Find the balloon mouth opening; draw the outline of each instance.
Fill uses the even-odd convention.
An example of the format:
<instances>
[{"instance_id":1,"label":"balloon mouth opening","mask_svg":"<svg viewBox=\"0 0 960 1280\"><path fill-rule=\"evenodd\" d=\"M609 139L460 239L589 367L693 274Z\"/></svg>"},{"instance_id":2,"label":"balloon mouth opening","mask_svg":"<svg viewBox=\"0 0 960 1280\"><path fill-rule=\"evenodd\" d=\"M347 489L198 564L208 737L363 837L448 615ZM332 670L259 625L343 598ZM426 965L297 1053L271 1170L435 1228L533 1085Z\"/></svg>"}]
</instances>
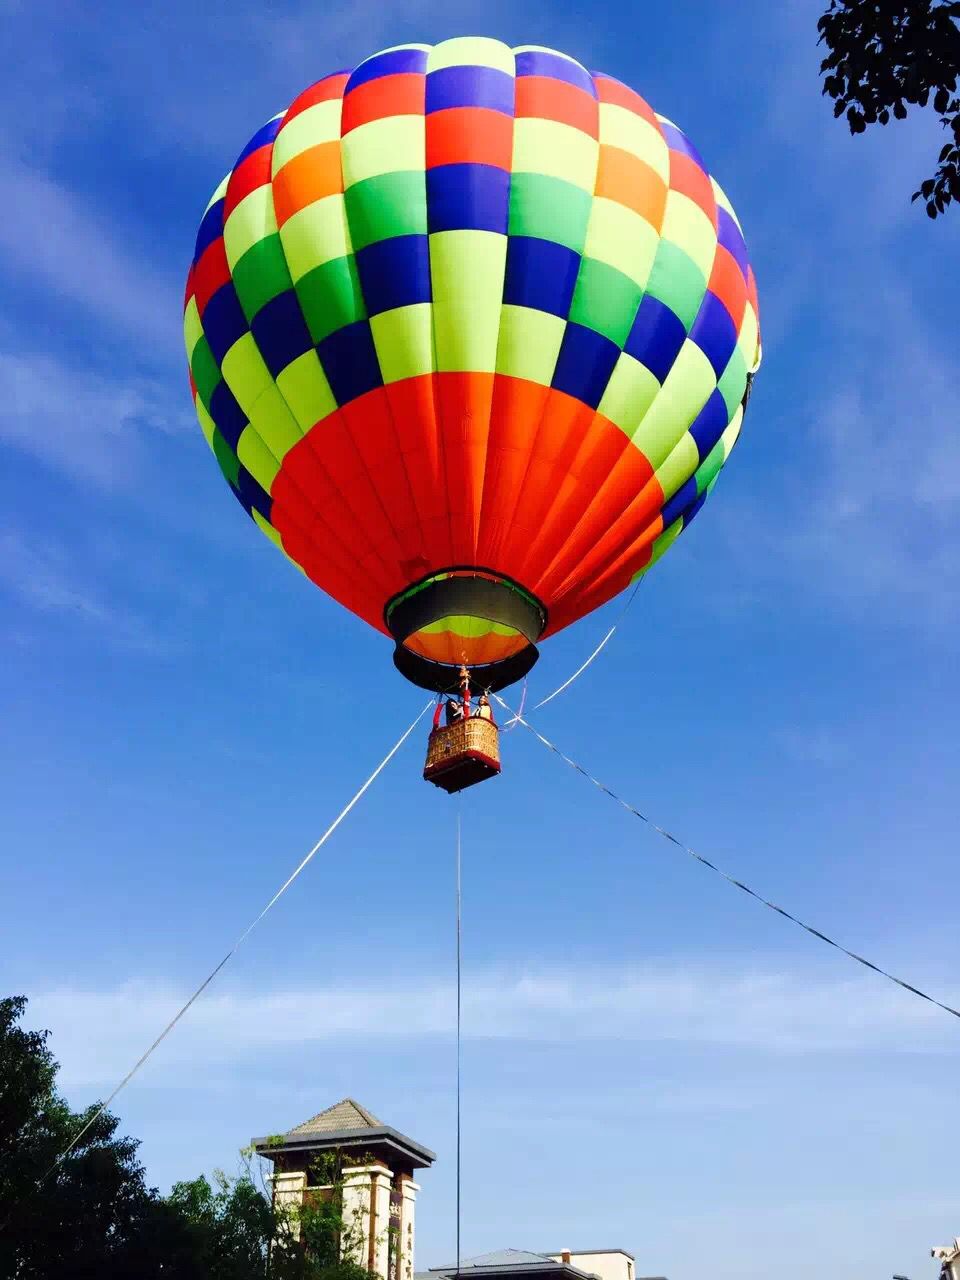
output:
<instances>
[{"instance_id":1,"label":"balloon mouth opening","mask_svg":"<svg viewBox=\"0 0 960 1280\"><path fill-rule=\"evenodd\" d=\"M413 684L437 692L454 692L459 686L459 668L465 664L470 670L471 684L477 689L501 690L523 678L540 656L535 645L547 626L547 610L528 590L500 574L481 568L457 566L430 574L390 599L384 609L384 622L396 642L394 665Z\"/></svg>"}]
</instances>

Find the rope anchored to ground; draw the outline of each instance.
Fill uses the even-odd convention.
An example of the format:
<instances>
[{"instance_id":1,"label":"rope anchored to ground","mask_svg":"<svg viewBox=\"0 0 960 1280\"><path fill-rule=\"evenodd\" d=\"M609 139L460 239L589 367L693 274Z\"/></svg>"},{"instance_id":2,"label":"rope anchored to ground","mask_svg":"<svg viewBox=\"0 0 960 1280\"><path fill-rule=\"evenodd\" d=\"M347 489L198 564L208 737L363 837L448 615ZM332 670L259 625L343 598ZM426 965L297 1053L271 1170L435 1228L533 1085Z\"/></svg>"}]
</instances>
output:
<instances>
[{"instance_id":1,"label":"rope anchored to ground","mask_svg":"<svg viewBox=\"0 0 960 1280\"><path fill-rule=\"evenodd\" d=\"M848 948L780 906L776 904L693 849L614 792L542 734L520 714L513 711L499 695L494 695L496 701L552 753L629 813L643 822L669 843L689 856L759 903L849 958L910 993L960 1019L960 1011L941 1001Z\"/></svg>"}]
</instances>

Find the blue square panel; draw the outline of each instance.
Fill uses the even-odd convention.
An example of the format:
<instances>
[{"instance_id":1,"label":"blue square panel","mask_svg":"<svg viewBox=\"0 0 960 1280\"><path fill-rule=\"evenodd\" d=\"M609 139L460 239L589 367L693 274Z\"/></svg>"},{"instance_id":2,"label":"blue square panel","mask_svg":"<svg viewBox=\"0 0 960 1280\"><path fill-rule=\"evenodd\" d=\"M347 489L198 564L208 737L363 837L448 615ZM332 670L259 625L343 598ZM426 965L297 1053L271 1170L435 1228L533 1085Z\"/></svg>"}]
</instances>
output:
<instances>
[{"instance_id":1,"label":"blue square panel","mask_svg":"<svg viewBox=\"0 0 960 1280\"><path fill-rule=\"evenodd\" d=\"M580 266L580 255L563 245L551 241L530 237L511 236L508 242L503 303L532 308L564 318L568 316Z\"/></svg>"},{"instance_id":2,"label":"blue square panel","mask_svg":"<svg viewBox=\"0 0 960 1280\"><path fill-rule=\"evenodd\" d=\"M552 382L553 388L564 392L595 408L599 405L614 367L620 355L620 348L607 338L593 330L571 322L566 327Z\"/></svg>"},{"instance_id":3,"label":"blue square panel","mask_svg":"<svg viewBox=\"0 0 960 1280\"><path fill-rule=\"evenodd\" d=\"M426 183L428 214L428 231L432 233L453 230L484 230L506 234L508 226L510 174L499 167L483 164L450 164L426 170Z\"/></svg>"},{"instance_id":4,"label":"blue square panel","mask_svg":"<svg viewBox=\"0 0 960 1280\"><path fill-rule=\"evenodd\" d=\"M368 320L361 320L337 330L321 341L316 348L324 370L338 405L342 406L382 384L382 377Z\"/></svg>"},{"instance_id":5,"label":"blue square panel","mask_svg":"<svg viewBox=\"0 0 960 1280\"><path fill-rule=\"evenodd\" d=\"M689 430L697 446L700 461L704 460L714 447L728 424L728 415L726 403L718 388L712 394L692 424Z\"/></svg>"},{"instance_id":6,"label":"blue square panel","mask_svg":"<svg viewBox=\"0 0 960 1280\"><path fill-rule=\"evenodd\" d=\"M239 437L249 422L226 382L222 379L211 395L210 415L220 433L232 450L236 453Z\"/></svg>"},{"instance_id":7,"label":"blue square panel","mask_svg":"<svg viewBox=\"0 0 960 1280\"><path fill-rule=\"evenodd\" d=\"M679 317L663 303L648 294L642 300L624 348L626 352L645 365L662 383L676 359L686 337L684 326Z\"/></svg>"},{"instance_id":8,"label":"blue square panel","mask_svg":"<svg viewBox=\"0 0 960 1280\"><path fill-rule=\"evenodd\" d=\"M301 355L312 348L313 342L307 326L295 291L291 289L276 296L263 306L251 322L250 328L262 356L272 376L276 378L280 372Z\"/></svg>"},{"instance_id":9,"label":"blue square panel","mask_svg":"<svg viewBox=\"0 0 960 1280\"><path fill-rule=\"evenodd\" d=\"M232 282L227 282L210 297L204 310L201 322L205 336L218 366L222 365L223 358L236 341L248 331L247 321Z\"/></svg>"},{"instance_id":10,"label":"blue square panel","mask_svg":"<svg viewBox=\"0 0 960 1280\"><path fill-rule=\"evenodd\" d=\"M709 289L704 296L689 335L690 339L698 345L710 362L719 381L736 346L737 331L727 309Z\"/></svg>"},{"instance_id":11,"label":"blue square panel","mask_svg":"<svg viewBox=\"0 0 960 1280\"><path fill-rule=\"evenodd\" d=\"M451 108L472 107L492 109L512 117L514 113L515 87L513 77L495 68L465 65L448 67L429 73L426 78L426 114Z\"/></svg>"},{"instance_id":12,"label":"blue square panel","mask_svg":"<svg viewBox=\"0 0 960 1280\"><path fill-rule=\"evenodd\" d=\"M422 234L395 237L375 242L357 251L356 260L361 289L368 314L372 316L398 307L431 301L431 284L428 237Z\"/></svg>"}]
</instances>

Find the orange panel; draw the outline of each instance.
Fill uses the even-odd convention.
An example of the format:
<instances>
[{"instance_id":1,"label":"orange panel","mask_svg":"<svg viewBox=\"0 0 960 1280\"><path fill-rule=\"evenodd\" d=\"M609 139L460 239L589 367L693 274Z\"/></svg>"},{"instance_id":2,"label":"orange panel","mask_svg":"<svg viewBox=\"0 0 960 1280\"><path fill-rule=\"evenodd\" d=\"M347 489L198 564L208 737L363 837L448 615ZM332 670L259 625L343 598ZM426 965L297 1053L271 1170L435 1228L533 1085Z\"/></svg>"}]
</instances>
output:
<instances>
[{"instance_id":1,"label":"orange panel","mask_svg":"<svg viewBox=\"0 0 960 1280\"><path fill-rule=\"evenodd\" d=\"M444 478L447 489L452 545L452 564L474 564L476 560L487 442L492 402L494 374L481 373L451 373L435 373L435 389Z\"/></svg>"},{"instance_id":2,"label":"orange panel","mask_svg":"<svg viewBox=\"0 0 960 1280\"><path fill-rule=\"evenodd\" d=\"M660 484L652 475L642 487L631 487L631 479L622 467L618 467L605 487L592 522L582 522L564 552L551 567L544 581L544 590L551 595L569 592L575 583L582 583L586 589L628 547L655 523L659 523L663 496ZM598 511L605 512L605 520L595 519ZM622 512L611 521L611 513Z\"/></svg>"},{"instance_id":3,"label":"orange panel","mask_svg":"<svg viewBox=\"0 0 960 1280\"><path fill-rule=\"evenodd\" d=\"M622 577L642 563L642 540L656 537L662 494L645 458L613 424L573 397L539 385L498 375L449 373L426 375L373 390L316 425L287 455L274 486L274 523L300 563L319 585L341 600L350 593L349 607L382 630L382 609L390 595L431 572L456 564L477 565L505 573L538 596L551 611L551 632L559 619L581 616L599 589L615 594Z\"/></svg>"},{"instance_id":4,"label":"orange panel","mask_svg":"<svg viewBox=\"0 0 960 1280\"><path fill-rule=\"evenodd\" d=\"M433 374L428 374L387 385L386 393L397 429L402 464L409 479L423 535L423 543L415 557L401 567L408 581L415 581L432 569L453 563L452 544L444 473L437 432Z\"/></svg>"},{"instance_id":5,"label":"orange panel","mask_svg":"<svg viewBox=\"0 0 960 1280\"><path fill-rule=\"evenodd\" d=\"M639 213L659 232L662 226L667 193L667 187L661 178L649 165L619 148L601 144L595 190L595 195L613 200Z\"/></svg>"},{"instance_id":6,"label":"orange panel","mask_svg":"<svg viewBox=\"0 0 960 1280\"><path fill-rule=\"evenodd\" d=\"M339 141L325 143L309 148L286 163L273 178L273 192L278 226L282 226L294 213L320 199L343 191L343 184Z\"/></svg>"},{"instance_id":7,"label":"orange panel","mask_svg":"<svg viewBox=\"0 0 960 1280\"><path fill-rule=\"evenodd\" d=\"M379 387L340 409L340 416L351 435L359 457L382 506L400 548L400 561L407 561L420 554L423 544L418 515L398 441L398 433L384 388Z\"/></svg>"},{"instance_id":8,"label":"orange panel","mask_svg":"<svg viewBox=\"0 0 960 1280\"><path fill-rule=\"evenodd\" d=\"M552 634L603 605L626 589L637 572L649 562L656 534L651 534L648 540L647 534L635 544L630 554L591 585L586 593L579 589L573 590L570 594L559 596L552 609L547 634Z\"/></svg>"},{"instance_id":9,"label":"orange panel","mask_svg":"<svg viewBox=\"0 0 960 1280\"><path fill-rule=\"evenodd\" d=\"M533 440L551 394L548 387L499 374L495 376L488 446L487 471L478 544L477 559L481 566L499 570L513 576L508 560L512 531L522 522L521 497Z\"/></svg>"},{"instance_id":10,"label":"orange panel","mask_svg":"<svg viewBox=\"0 0 960 1280\"><path fill-rule=\"evenodd\" d=\"M547 407L541 423L522 495L522 523L529 531L522 546L517 548L517 577L538 594L534 581L538 580L543 567L555 557L568 537L575 521L577 511L590 500L587 492L576 502L577 487L570 482L572 464L586 442L594 439L595 411L589 406L562 392L551 390Z\"/></svg>"},{"instance_id":11,"label":"orange panel","mask_svg":"<svg viewBox=\"0 0 960 1280\"><path fill-rule=\"evenodd\" d=\"M606 531L614 508L608 500L598 501L618 467L622 475L622 484L628 491L627 501L645 484L650 474L650 468L644 457L629 441L622 431L599 414L594 417L577 453L556 480L557 501L544 524L542 535L531 552L526 569L530 581L541 582L549 566L578 530L582 530L585 538L595 539Z\"/></svg>"}]
</instances>

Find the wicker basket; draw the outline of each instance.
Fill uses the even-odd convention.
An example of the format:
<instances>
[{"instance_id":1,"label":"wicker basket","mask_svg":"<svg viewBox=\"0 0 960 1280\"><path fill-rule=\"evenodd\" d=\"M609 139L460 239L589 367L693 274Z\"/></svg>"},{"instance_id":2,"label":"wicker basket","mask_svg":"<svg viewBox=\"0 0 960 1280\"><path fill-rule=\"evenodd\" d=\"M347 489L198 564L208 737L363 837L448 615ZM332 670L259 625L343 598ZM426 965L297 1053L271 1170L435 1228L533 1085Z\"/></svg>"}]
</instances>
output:
<instances>
[{"instance_id":1,"label":"wicker basket","mask_svg":"<svg viewBox=\"0 0 960 1280\"><path fill-rule=\"evenodd\" d=\"M492 720L479 717L472 717L451 725L435 729L430 735L423 777L450 792L458 791L500 773L499 730Z\"/></svg>"}]
</instances>

